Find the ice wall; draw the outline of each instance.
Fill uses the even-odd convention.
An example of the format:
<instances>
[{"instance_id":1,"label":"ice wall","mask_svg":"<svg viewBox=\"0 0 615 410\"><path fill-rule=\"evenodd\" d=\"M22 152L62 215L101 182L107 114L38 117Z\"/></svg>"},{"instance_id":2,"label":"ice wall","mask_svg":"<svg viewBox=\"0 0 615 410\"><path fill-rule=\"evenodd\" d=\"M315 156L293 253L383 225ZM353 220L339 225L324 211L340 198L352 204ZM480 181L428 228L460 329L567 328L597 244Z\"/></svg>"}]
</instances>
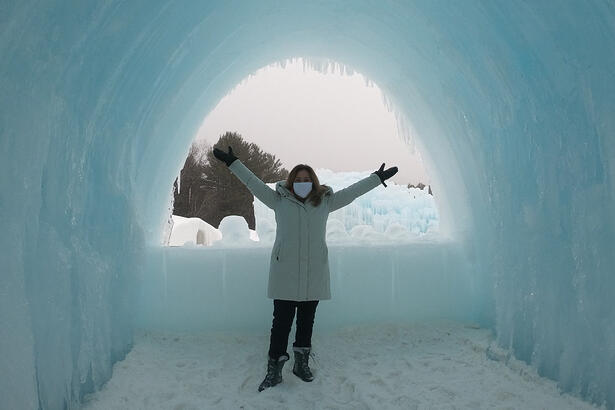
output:
<instances>
[{"instance_id":1,"label":"ice wall","mask_svg":"<svg viewBox=\"0 0 615 410\"><path fill-rule=\"evenodd\" d=\"M143 238L160 239L171 185L201 120L228 90L255 69L289 57L328 58L355 68L379 85L399 113L407 117L440 195L440 231L461 243L466 258L474 264L474 280L485 287L483 319L495 327L500 343L569 390L615 407L615 313L610 304L615 285L613 274L615 227L615 100L615 5L612 0L545 2L470 1L313 2L243 1L178 2L149 0L93 2L9 1L0 4L0 227L0 267L0 369L12 377L0 379L0 397L8 408L73 408L82 393L101 384L109 375L111 363L129 348L134 273L144 265Z\"/></svg>"},{"instance_id":2,"label":"ice wall","mask_svg":"<svg viewBox=\"0 0 615 410\"><path fill-rule=\"evenodd\" d=\"M329 246L332 299L319 303L315 328L329 328L358 323L389 323L447 319L473 323L479 315L476 311L484 309L484 299L476 296L480 291L480 284L475 282L474 271L465 258L462 246L458 243L423 241L396 247L375 244L369 247L341 245ZM148 251L147 265L142 274L137 309L137 326L143 329L186 332L190 331L248 329L263 332L271 327L273 304L267 297L268 264L272 247L255 245L242 248L202 248L176 247L153 248Z\"/></svg>"}]
</instances>

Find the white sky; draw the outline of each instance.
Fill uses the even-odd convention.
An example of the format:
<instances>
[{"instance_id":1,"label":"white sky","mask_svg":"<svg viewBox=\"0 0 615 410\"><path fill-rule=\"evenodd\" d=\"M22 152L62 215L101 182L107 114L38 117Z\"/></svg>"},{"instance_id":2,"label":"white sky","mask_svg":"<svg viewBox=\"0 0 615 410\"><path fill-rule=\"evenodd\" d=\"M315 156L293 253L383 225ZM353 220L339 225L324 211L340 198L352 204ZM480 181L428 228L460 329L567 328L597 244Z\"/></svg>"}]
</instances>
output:
<instances>
[{"instance_id":1,"label":"white sky","mask_svg":"<svg viewBox=\"0 0 615 410\"><path fill-rule=\"evenodd\" d=\"M226 96L220 102L205 119L197 134L197 139L206 139L211 145L226 131L238 131L247 141L257 143L262 149L275 155L289 171L297 163L306 163L315 168L326 168L336 171L375 171L385 161L385 167L397 166L400 172L392 179L399 184L429 182L419 155L403 142L399 135L394 114L388 111L384 103L380 89L375 85L368 86L365 77L359 74L345 75L338 73L324 74L309 68L305 68L302 59L287 63L285 68L270 66L262 69L246 79Z\"/></svg>"}]
</instances>

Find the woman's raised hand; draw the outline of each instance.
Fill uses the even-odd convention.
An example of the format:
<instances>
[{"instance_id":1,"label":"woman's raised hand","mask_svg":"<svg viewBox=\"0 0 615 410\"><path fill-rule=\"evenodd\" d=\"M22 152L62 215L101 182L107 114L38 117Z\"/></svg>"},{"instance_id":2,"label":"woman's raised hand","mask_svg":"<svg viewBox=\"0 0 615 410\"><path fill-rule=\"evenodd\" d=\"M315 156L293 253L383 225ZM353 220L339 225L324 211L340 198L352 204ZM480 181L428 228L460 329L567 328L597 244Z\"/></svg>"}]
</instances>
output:
<instances>
[{"instance_id":1,"label":"woman's raised hand","mask_svg":"<svg viewBox=\"0 0 615 410\"><path fill-rule=\"evenodd\" d=\"M398 168L396 167L392 167L385 170L384 169L385 163L383 163L380 168L376 171L375 170L374 174L378 175L382 183L386 188L387 186L384 182L385 180L390 178L398 172Z\"/></svg>"},{"instance_id":2,"label":"woman's raised hand","mask_svg":"<svg viewBox=\"0 0 615 410\"><path fill-rule=\"evenodd\" d=\"M228 153L225 152L217 148L214 148L213 151L214 156L219 160L225 162L227 166L230 166L237 158L234 154L231 147L229 145L228 149Z\"/></svg>"}]
</instances>

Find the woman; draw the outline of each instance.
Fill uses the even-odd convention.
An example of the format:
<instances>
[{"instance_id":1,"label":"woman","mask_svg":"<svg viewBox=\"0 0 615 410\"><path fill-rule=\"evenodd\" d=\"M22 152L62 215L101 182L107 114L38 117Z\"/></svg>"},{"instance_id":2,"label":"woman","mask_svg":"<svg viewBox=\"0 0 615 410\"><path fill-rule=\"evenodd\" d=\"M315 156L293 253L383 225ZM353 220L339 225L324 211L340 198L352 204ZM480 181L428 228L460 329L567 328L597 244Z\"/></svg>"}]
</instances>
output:
<instances>
[{"instance_id":1,"label":"woman","mask_svg":"<svg viewBox=\"0 0 615 410\"><path fill-rule=\"evenodd\" d=\"M277 182L274 191L257 177L234 155L231 146L227 153L214 147L214 157L226 163L229 169L257 198L274 211L277 225L276 236L271 256L268 289L268 297L274 300L273 322L271 332L267 373L258 390L274 386L282 381L282 369L289 356L286 351L289 336L296 310L297 314L297 329L293 345L294 361L293 373L306 382L312 381L313 377L307 361L311 350L311 338L315 312L319 300L330 299L330 280L326 239L326 224L329 213L349 204L356 198L379 185L397 173L397 166L384 170L384 164L369 176L335 193L330 187L320 184L312 168L303 164L293 167L286 181Z\"/></svg>"}]
</instances>

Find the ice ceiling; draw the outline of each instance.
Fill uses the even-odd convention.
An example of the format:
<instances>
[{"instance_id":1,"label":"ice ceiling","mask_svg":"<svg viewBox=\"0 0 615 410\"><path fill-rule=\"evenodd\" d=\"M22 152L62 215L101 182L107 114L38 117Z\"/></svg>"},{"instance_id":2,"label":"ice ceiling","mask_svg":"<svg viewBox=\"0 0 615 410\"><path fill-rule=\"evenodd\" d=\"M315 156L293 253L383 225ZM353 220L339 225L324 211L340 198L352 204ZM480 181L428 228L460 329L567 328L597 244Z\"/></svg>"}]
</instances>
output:
<instances>
[{"instance_id":1,"label":"ice ceiling","mask_svg":"<svg viewBox=\"0 0 615 410\"><path fill-rule=\"evenodd\" d=\"M0 397L8 409L76 407L81 395L108 380L113 362L121 358L131 347L131 313L146 246L159 240L171 183L202 118L245 76L268 64L294 57L335 60L372 78L412 125L439 192L447 194L440 206L442 225L463 248L476 284L488 290L478 321L495 329L499 343L568 390L611 408L615 405L615 312L611 302L615 289L615 198L615 5L612 0L575 2L401 1L378 3L363 1L312 2L244 1L173 2L151 1L63 2L8 1L0 5L0 156L0 212L5 233L0 236L0 370L12 376L0 379Z\"/></svg>"}]
</instances>

